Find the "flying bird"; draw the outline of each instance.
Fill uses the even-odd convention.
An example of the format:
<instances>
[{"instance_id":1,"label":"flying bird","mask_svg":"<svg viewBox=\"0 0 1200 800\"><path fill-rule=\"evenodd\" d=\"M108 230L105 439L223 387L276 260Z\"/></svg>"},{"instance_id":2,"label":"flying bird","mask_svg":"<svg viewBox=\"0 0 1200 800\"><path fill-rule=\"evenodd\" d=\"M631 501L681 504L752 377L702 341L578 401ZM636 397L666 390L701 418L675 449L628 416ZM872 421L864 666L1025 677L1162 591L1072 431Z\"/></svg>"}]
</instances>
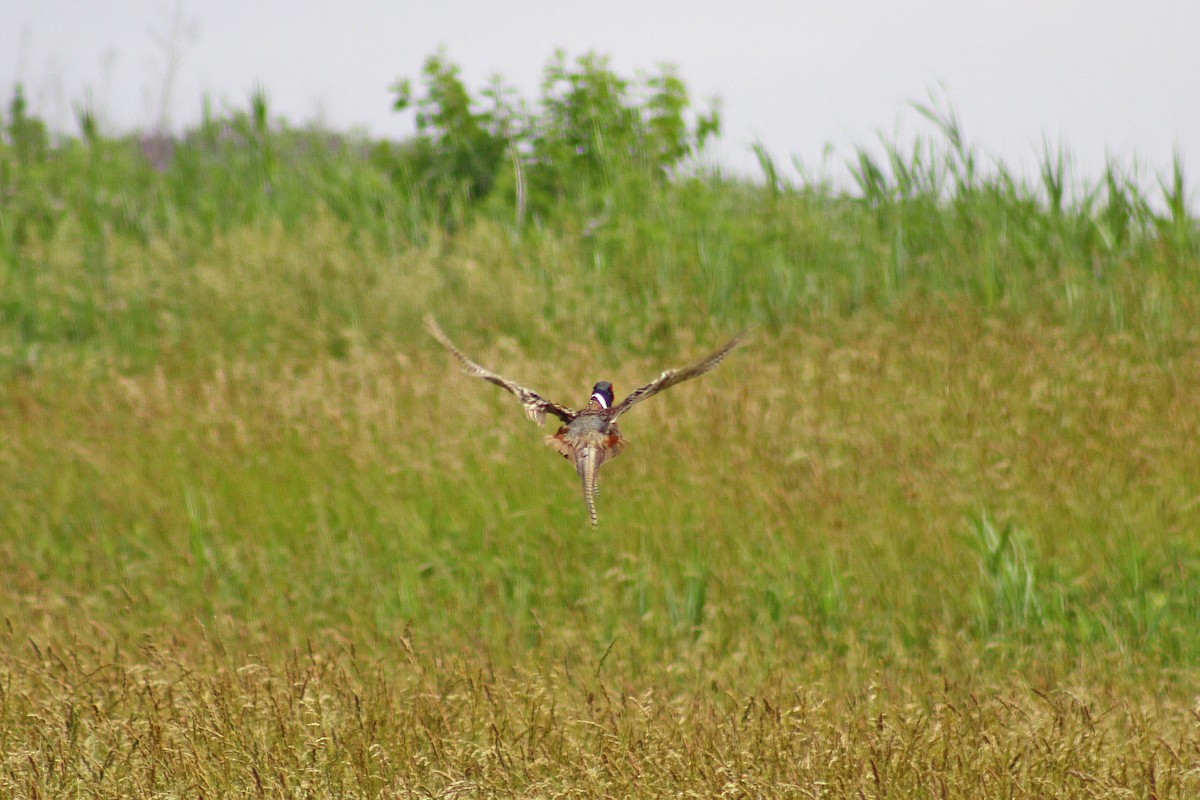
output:
<instances>
[{"instance_id":1,"label":"flying bird","mask_svg":"<svg viewBox=\"0 0 1200 800\"><path fill-rule=\"evenodd\" d=\"M634 391L619 403L615 404L612 384L605 380L594 384L589 400L582 410L576 410L545 399L539 394L485 368L468 358L445 334L432 316L426 316L425 323L429 333L461 363L467 374L493 383L518 397L523 404L527 418L541 425L548 413L558 418L563 424L556 433L545 437L545 443L573 463L582 482L583 494L593 526L598 522L594 500L598 493L597 476L600 465L620 454L627 443L616 423L618 417L636 404L679 383L698 377L712 370L743 340L744 334L740 334L705 358L689 366L665 371L652 381Z\"/></svg>"}]
</instances>

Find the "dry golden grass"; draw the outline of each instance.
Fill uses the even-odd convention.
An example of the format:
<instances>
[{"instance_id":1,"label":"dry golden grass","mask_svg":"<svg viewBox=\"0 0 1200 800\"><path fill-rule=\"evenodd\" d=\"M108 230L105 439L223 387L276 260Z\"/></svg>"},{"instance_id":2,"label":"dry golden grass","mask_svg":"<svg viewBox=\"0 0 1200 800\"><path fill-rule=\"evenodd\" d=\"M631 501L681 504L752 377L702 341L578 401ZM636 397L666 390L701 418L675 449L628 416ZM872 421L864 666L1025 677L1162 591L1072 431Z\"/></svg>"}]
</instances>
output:
<instances>
[{"instance_id":1,"label":"dry golden grass","mask_svg":"<svg viewBox=\"0 0 1200 800\"><path fill-rule=\"evenodd\" d=\"M273 663L233 658L218 644L146 640L134 651L110 650L96 637L59 648L12 640L6 639L0 725L4 740L0 792L13 797L678 797L1191 798L1200 790L1200 725L1193 707L1142 689L1108 685L1039 689L1021 680L993 687L968 674L934 680L916 668L883 672L861 684L813 674L750 686L697 676L691 692L671 692L631 674L615 677L555 665L502 671L479 659L429 655L399 637L391 656L366 659L349 648L295 651Z\"/></svg>"}]
</instances>

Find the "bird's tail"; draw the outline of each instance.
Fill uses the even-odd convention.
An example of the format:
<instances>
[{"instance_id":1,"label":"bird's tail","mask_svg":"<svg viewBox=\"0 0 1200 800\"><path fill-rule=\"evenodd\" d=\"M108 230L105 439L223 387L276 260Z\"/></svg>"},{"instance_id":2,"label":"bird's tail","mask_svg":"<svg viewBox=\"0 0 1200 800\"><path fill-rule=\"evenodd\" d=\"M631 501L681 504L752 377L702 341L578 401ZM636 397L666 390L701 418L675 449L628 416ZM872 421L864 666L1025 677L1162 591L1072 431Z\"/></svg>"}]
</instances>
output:
<instances>
[{"instance_id":1,"label":"bird's tail","mask_svg":"<svg viewBox=\"0 0 1200 800\"><path fill-rule=\"evenodd\" d=\"M578 450L576 466L582 482L584 497L593 526L599 524L595 507L595 497L597 493L596 481L598 468L603 455L598 448L591 446L586 446Z\"/></svg>"}]
</instances>

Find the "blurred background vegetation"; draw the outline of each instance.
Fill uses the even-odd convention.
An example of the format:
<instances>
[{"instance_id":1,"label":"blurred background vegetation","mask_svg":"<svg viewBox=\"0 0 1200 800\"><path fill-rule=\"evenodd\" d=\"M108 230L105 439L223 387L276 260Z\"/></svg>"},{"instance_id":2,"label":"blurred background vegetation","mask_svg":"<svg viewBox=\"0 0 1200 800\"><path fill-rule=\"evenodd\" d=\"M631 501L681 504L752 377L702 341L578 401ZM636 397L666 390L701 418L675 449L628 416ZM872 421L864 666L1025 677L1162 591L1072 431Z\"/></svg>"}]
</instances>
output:
<instances>
[{"instance_id":1,"label":"blurred background vegetation","mask_svg":"<svg viewBox=\"0 0 1200 800\"><path fill-rule=\"evenodd\" d=\"M395 84L395 108L415 112L415 135L399 142L291 125L272 116L266 92L181 134L108 135L85 105L75 133L51 132L15 89L0 122L0 657L0 786L22 796L57 796L86 784L99 796L160 796L163 790L290 797L307 781L315 796L580 786L622 795L714 786L718 772L753 751L744 771L763 792L794 771L860 795L911 794L1034 796L1044 787L1088 786L1099 796L1195 796L1194 666L1200 655L1200 312L1200 235L1180 158L1151 184L1115 162L1092 180L1073 175L1066 151L1046 147L1038 177L1028 181L973 148L951 107L936 97L914 106L929 131L914 140L857 146L848 186L801 170L794 180L759 147L760 176L731 175L703 155L722 125L718 106L697 109L671 70L621 77L598 55L550 60L539 97L522 97L499 81L475 92L444 53L433 55L420 76ZM750 327L751 340L715 372L644 405L622 425L634 445L605 471L599 531L590 530L571 469L547 452L510 397L457 373L419 324L430 311L472 357L568 405L599 377L626 390Z\"/></svg>"},{"instance_id":2,"label":"blurred background vegetation","mask_svg":"<svg viewBox=\"0 0 1200 800\"><path fill-rule=\"evenodd\" d=\"M892 306L911 297L950 297L1144 337L1163 336L1196 287L1197 229L1186 195L1182 159L1148 192L1115 162L1091 183L1072 176L1067 153L1046 148L1038 182L1027 182L972 148L951 109L936 100L914 106L930 123L930 132L910 142L861 146L851 167L855 186L838 189L820 175L791 181L760 147L761 178L731 176L702 159L704 143L720 133L719 108L694 109L683 81L669 70L622 78L598 55L550 61L539 98L523 98L499 81L473 95L446 54L431 56L420 79L395 84L396 109L416 108L417 133L399 143L316 129L296 129L272 117L266 92L255 93L247 111L207 112L200 127L182 134L103 135L93 110L80 106L78 135L53 134L29 112L18 86L0 123L0 258L5 266L0 304L0 358L9 372L31 349L92 343L134 358L190 301L188 256L250 228L296 234L317 222L337 227L352 258L462 248L491 236L515 272L512 281L536 285L544 300L537 309L518 308L503 297L473 297L471 314L447 322L519 335L530 312L556 326L575 319L607 345L649 318L695 329L761 324L775 330L810 316ZM169 247L178 266L131 293L120 288L130 269L121 249ZM328 312L350 327L372 301L359 275L359 287L326 285ZM254 335L233 321L212 331L222 338ZM45 248L74 251L68 263L45 264ZM434 297L454 295L456 286L431 287ZM394 297L397 315L415 314Z\"/></svg>"},{"instance_id":3,"label":"blurred background vegetation","mask_svg":"<svg viewBox=\"0 0 1200 800\"><path fill-rule=\"evenodd\" d=\"M498 80L474 95L442 52L415 79L395 83L395 109L416 109L414 136L399 143L292 126L271 116L266 93L183 134L103 135L93 111L81 106L77 135L54 133L29 113L18 86L0 123L0 377L4 382L7 569L75 582L94 557L125 575L136 553L181 576L180 593L138 603L145 612L252 602L251 587L286 581L293 561L324 541L328 593L359 585L384 627L419 618L449 636L489 591L502 593L498 617L522 630L537 598L569 616L577 595L609 608L582 629L593 640L650 612L652 594L668 615L641 632L651 652L712 622L711 580L744 586L721 635L732 635L746 614L825 635L830 624L856 638L918 646L961 635L983 642L1041 630L1056 641L1151 644L1168 663L1200 655L1194 544L1180 538L1197 516L1187 444L1199 434L1186 397L1196 385L1198 225L1188 206L1181 158L1149 196L1114 163L1092 184L1072 179L1067 154L1046 150L1039 180L1029 185L970 146L953 111L935 99L913 108L931 123L927 137L857 149L848 188L817 176L790 182L761 147L759 179L732 176L703 160L704 143L720 133L719 108L694 109L683 81L669 69L624 78L596 54L550 60L539 98L522 98ZM567 402L602 369L633 385L741 328L757 327L756 342L696 393L725 398L645 415L669 433L696 473L655 465L653 448L618 466L695 515L620 517L620 500L605 500L619 534L601 543L578 537L573 484L500 398L451 374L417 322L432 310L470 352ZM512 562L503 540L564 547L551 563ZM540 486L553 486L553 516L539 487L500 489L531 460ZM581 547L603 547L613 572L596 574ZM927 543L903 554L889 540L901 531ZM319 591L305 596L317 616L338 612ZM753 548L732 533L748 523L765 532ZM1115 549L1109 574L1086 559ZM471 435L490 443L492 456L475 455ZM959 604L938 599L953 585ZM102 569L88 580L103 594Z\"/></svg>"}]
</instances>

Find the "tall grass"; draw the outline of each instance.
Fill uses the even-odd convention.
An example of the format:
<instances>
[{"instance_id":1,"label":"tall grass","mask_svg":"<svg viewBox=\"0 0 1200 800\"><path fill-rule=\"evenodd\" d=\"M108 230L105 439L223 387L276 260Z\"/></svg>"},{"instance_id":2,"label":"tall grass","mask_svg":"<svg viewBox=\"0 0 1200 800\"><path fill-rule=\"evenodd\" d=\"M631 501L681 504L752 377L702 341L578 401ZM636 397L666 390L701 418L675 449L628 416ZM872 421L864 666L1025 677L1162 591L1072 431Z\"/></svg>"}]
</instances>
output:
<instances>
[{"instance_id":1,"label":"tall grass","mask_svg":"<svg viewBox=\"0 0 1200 800\"><path fill-rule=\"evenodd\" d=\"M363 261L424 250L443 260L486 240L518 271L513 283L537 288L545 298L537 314L558 326L578 319L591 331L627 330L629 319L711 320L730 328L758 322L774 329L820 314L889 307L913 298L949 297L1143 337L1167 337L1194 294L1198 246L1181 156L1160 181L1161 199L1150 197L1114 162L1093 185L1072 177L1063 151L1045 151L1041 185L1030 186L971 147L955 115L934 103L916 106L935 131L906 145L884 141L882 161L863 147L854 165L857 193L837 193L823 180L792 186L762 150L765 187L702 172L669 180L613 153L595 180L516 222L517 187L508 183L511 158L485 197L455 193L452 169L425 152L452 145L433 138L422 149L291 127L272 119L265 95L258 94L248 112L212 118L183 138L106 138L84 123L84 138L52 138L14 102L0 149L0 174L5 200L0 232L8 361L36 346L107 340L131 351L163 325L160 310L189 278L186 263L248 229L295 231L329 219L341 233L349 256ZM152 246L174 252L180 268L154 271L158 286L134 295L117 287L128 269L113 253ZM525 309L496 309L485 317L516 333ZM595 165L567 160L554 167L561 181L577 166L581 182ZM74 250L74 260L42 263L45 247ZM601 81L605 74L593 66L571 79ZM117 324L129 332L115 341L99 334Z\"/></svg>"},{"instance_id":2,"label":"tall grass","mask_svg":"<svg viewBox=\"0 0 1200 800\"><path fill-rule=\"evenodd\" d=\"M1153 203L1114 164L1094 185L1073 193L1066 156L1047 151L1040 186L1026 186L971 148L952 113L926 106L934 137L857 156L858 190L839 194L820 180L792 184L761 150L765 185L609 152L559 176L518 147L494 163L527 170L522 212L513 175L486 175L463 191L437 135L398 145L288 128L260 99L175 141L50 136L17 103L8 111L0 155L0 783L13 796L542 794L739 794L988 797L1195 796L1194 664L1200 656L1200 553L1193 453L1199 449L1195 226L1180 158ZM655 398L621 420L631 448L605 468L600 530L591 530L571 470L549 453L510 396L455 371L418 323L431 310L474 358L567 405L602 377L626 390L694 357L737 328L758 324L749 343L712 374ZM570 74L622 91L594 62ZM490 119L468 106L480 136ZM626 114L628 142L643 135Z\"/></svg>"},{"instance_id":3,"label":"tall grass","mask_svg":"<svg viewBox=\"0 0 1200 800\"><path fill-rule=\"evenodd\" d=\"M298 650L280 664L234 663L209 646L182 656L178 649L147 644L133 664L86 640L60 652L32 643L7 660L9 701L0 707L0 728L8 734L0 786L17 796L149 797L166 794L339 797L566 794L641 798L680 794L809 797L813 795L1004 798L1137 796L1181 799L1194 795L1196 731L1185 706L1167 701L1147 710L1127 695L1101 691L1010 688L983 694L969 677L933 681L884 675L851 692L830 691L816 674L807 686L763 685L747 698L715 682L683 697L628 689L589 670L551 666L512 677L462 660L429 660L400 637L392 665L380 664L349 650Z\"/></svg>"},{"instance_id":4,"label":"tall grass","mask_svg":"<svg viewBox=\"0 0 1200 800\"><path fill-rule=\"evenodd\" d=\"M601 647L619 636L629 657L654 660L699 641L718 652L863 646L876 653L935 651L947 635L1021 653L1030 643L1070 643L1067 654L1109 650L1163 665L1186 664L1200 653L1190 528L1196 523L1190 455L1196 434L1194 352L1174 355L1125 337L1091 340L1039 321L1012 327L965 309L929 311L918 305L897 319L876 313L821 320L819 332L763 333L718 372L638 409L625 426L633 448L606 470L601 532L586 532L577 485L504 393L455 373L415 326L365 335L349 329L332 348L318 315L289 342L255 341L234 352L169 352L155 369L128 369L101 356L41 365L5 384L6 558L38 606L43 582L82 599L108 597L115 583L132 596L139 613L108 623L134 631L184 616L230 614L305 637L347 626L382 648L391 632L417 621L425 634L453 639L468 633L507 660L533 645ZM552 348L549 330L534 334L533 345L483 341L467 329L461 336L478 358L567 403L599 376L629 388L705 348L678 335L675 355L629 353L619 364L588 342ZM276 264L288 264L325 240L308 238L270 246ZM200 335L214 322L198 318L183 336ZM423 277L399 281L397 295Z\"/></svg>"}]
</instances>

